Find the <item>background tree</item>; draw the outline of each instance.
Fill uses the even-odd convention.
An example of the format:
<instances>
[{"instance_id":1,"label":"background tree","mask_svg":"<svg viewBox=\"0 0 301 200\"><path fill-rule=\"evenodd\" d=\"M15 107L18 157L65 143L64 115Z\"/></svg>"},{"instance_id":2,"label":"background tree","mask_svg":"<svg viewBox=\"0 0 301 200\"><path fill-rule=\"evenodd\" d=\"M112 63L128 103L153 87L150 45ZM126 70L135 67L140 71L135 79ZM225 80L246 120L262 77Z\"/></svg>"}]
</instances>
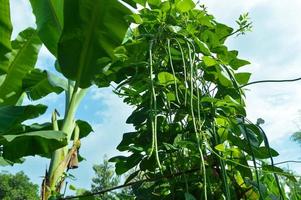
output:
<instances>
[{"instance_id":1,"label":"background tree","mask_svg":"<svg viewBox=\"0 0 301 200\"><path fill-rule=\"evenodd\" d=\"M297 132L295 132L292 137L293 140L297 142L301 145L301 132L299 131Z\"/></svg>"},{"instance_id":2,"label":"background tree","mask_svg":"<svg viewBox=\"0 0 301 200\"><path fill-rule=\"evenodd\" d=\"M116 175L114 167L109 163L107 158L105 155L103 161L101 164L97 165L97 164L93 166L93 169L95 173L95 177L92 180L91 190L93 193L96 192L102 191L102 190L114 187L120 184L121 181L119 176ZM114 200L118 199L127 200L134 199L132 195L131 194L131 190L127 188L124 188L124 189L117 191L106 193L100 197L100 199L105 200Z\"/></svg>"},{"instance_id":3,"label":"background tree","mask_svg":"<svg viewBox=\"0 0 301 200\"><path fill-rule=\"evenodd\" d=\"M29 179L23 172L19 172L15 174L15 175L4 172L3 171L0 175L0 199L3 200L37 200L39 199L38 192L38 185L31 183Z\"/></svg>"}]
</instances>

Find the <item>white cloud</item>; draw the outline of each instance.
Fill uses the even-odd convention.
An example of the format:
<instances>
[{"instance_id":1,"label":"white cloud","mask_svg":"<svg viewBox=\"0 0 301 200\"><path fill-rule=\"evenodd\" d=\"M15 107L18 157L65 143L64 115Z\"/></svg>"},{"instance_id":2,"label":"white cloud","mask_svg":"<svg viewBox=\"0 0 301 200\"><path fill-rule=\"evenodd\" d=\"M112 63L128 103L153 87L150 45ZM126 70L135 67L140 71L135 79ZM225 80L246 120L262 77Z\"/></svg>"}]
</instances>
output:
<instances>
[{"instance_id":1,"label":"white cloud","mask_svg":"<svg viewBox=\"0 0 301 200\"><path fill-rule=\"evenodd\" d=\"M265 122L264 128L269 138L272 142L283 137L288 137L296 131L297 127L295 121L298 116L298 109L300 109L299 102L301 102L301 95L295 94L294 89L301 89L299 85L293 84L287 84L290 85L282 89L274 85L270 84L265 84L265 86L253 86L251 91L247 93L247 104L248 116L254 121L260 117L264 119L266 123ZM285 90L285 88L289 88L289 90Z\"/></svg>"},{"instance_id":2,"label":"white cloud","mask_svg":"<svg viewBox=\"0 0 301 200\"><path fill-rule=\"evenodd\" d=\"M35 19L32 13L32 11L30 5L29 0L12 0L10 1L11 13L11 17L14 29L13 28L13 33L12 37L15 38L19 32L27 28L28 27L36 27L35 24Z\"/></svg>"},{"instance_id":3,"label":"white cloud","mask_svg":"<svg viewBox=\"0 0 301 200\"><path fill-rule=\"evenodd\" d=\"M105 89L98 89L94 86L91 91L92 94L91 99L98 100L104 104L104 109L98 112L98 117L102 118L101 123L93 124L94 133L93 133L83 140L83 141L88 147L86 151L88 155L94 156L93 152L100 147L103 154L107 154L111 156L116 153L116 147L121 140L123 133L133 130L132 126L125 123L128 116L129 116L133 109L121 101L123 100L116 95L112 93L111 88Z\"/></svg>"},{"instance_id":4,"label":"white cloud","mask_svg":"<svg viewBox=\"0 0 301 200\"><path fill-rule=\"evenodd\" d=\"M132 126L128 124L124 124L128 116L129 116L133 109L123 103L121 98L116 95L112 93L110 88L106 89L99 89L94 86L91 90L91 99L101 102L104 105L102 110L98 111L97 117L102 118L101 123L93 124L94 133L92 133L87 137L82 140L82 146L80 150L81 155L87 159L87 161L81 163L79 170L73 171L78 180L72 183L78 187L82 187L89 188L91 179L94 175L92 168L93 164L99 163L103 161L103 156L106 154L109 158L118 155L122 153L116 150L116 146L120 143L122 138L122 134L133 130Z\"/></svg>"},{"instance_id":5,"label":"white cloud","mask_svg":"<svg viewBox=\"0 0 301 200\"><path fill-rule=\"evenodd\" d=\"M45 46L46 45L42 45L41 50L40 48L39 56L37 61L36 66L37 67L44 70L49 70L53 72L55 71L55 58L48 50Z\"/></svg>"}]
</instances>

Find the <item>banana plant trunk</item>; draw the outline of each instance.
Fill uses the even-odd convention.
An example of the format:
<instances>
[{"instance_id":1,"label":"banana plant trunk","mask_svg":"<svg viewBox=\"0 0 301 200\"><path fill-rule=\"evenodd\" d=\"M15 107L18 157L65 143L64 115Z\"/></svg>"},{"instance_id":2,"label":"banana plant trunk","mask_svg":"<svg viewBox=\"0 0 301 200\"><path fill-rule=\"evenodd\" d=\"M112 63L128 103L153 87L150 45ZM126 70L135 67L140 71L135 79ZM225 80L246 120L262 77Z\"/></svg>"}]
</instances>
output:
<instances>
[{"instance_id":1,"label":"banana plant trunk","mask_svg":"<svg viewBox=\"0 0 301 200\"><path fill-rule=\"evenodd\" d=\"M69 82L69 89L66 93L66 98L65 113L63 121L62 127L59 127L57 119L57 111L53 112L52 117L53 130L59 130L63 131L66 135L68 143L65 147L56 150L52 155L49 168L46 172L45 177L42 184L41 195L41 200L47 200L53 195L57 195L59 194L65 179L65 172L70 169L77 168L78 166L78 162L77 153L80 146L79 134L80 132L79 128L76 124L75 119L75 114L80 103L82 99L86 93L87 89L80 89L75 86L73 90L71 82ZM71 141L71 137L73 141L71 148L68 147Z\"/></svg>"}]
</instances>

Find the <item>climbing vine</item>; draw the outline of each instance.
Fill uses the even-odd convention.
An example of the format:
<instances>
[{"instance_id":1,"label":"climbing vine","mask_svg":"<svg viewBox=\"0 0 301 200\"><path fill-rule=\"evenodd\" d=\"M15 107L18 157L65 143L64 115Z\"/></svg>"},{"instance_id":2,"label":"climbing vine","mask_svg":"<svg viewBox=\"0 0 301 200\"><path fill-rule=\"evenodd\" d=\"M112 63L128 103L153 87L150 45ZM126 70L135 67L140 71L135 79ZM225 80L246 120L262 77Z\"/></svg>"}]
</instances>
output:
<instances>
[{"instance_id":1,"label":"climbing vine","mask_svg":"<svg viewBox=\"0 0 301 200\"><path fill-rule=\"evenodd\" d=\"M138 199L239 199L243 198L252 199L264 199L273 196L284 200L284 190L279 183L278 174L282 170L273 165L273 158L279 154L269 146L265 134L258 124L254 124L247 119L244 102L245 98L243 86L248 84L251 73L236 71L250 62L238 58L238 51L228 49L224 42L231 36L237 34L244 34L251 26L247 15L243 15L239 18L237 31L216 21L213 16L207 13L205 7L196 9L195 4L191 1L168 1L161 3L149 3L150 7L145 7L130 17L135 26L127 31L126 39L120 49L124 59L121 63L125 70L120 70L126 77L118 86L114 92L124 98L124 102L136 108L126 121L133 125L136 131L125 133L117 150L129 152L129 156L117 156L110 160L116 163L116 172L121 175L130 169L136 170L126 182L131 182L135 177L152 179L163 175L167 176L183 171L198 168L196 172L171 179L160 179L151 183L143 183L133 186L134 192ZM276 190L270 188L262 183L261 177L268 174L274 175ZM271 164L264 161L271 158ZM120 62L115 65L120 67Z\"/></svg>"}]
</instances>

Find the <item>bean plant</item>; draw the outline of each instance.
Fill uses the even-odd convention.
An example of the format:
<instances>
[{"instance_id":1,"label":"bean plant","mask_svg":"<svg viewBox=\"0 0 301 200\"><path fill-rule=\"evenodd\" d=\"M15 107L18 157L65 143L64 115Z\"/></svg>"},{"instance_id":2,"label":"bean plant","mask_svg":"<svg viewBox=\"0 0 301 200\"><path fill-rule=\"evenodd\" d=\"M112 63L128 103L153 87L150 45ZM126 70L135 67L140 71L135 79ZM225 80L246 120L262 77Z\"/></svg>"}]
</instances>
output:
<instances>
[{"instance_id":1,"label":"bean plant","mask_svg":"<svg viewBox=\"0 0 301 200\"><path fill-rule=\"evenodd\" d=\"M288 179L295 182L294 176L275 166L273 158L279 154L269 146L269 142L259 122L255 124L248 120L245 108L244 86L248 84L251 73L243 72L240 68L251 63L238 57L238 51L229 49L225 43L229 37L244 34L252 28L247 14L241 15L237 22L238 26L236 30L217 21L214 16L209 14L204 6L195 3L191 0L173 0L169 1L153 0L30 0L33 12L36 18L36 29L30 27L19 33L15 40L11 41L12 26L10 18L9 0L0 0L0 159L0 165L10 165L23 162L25 156L38 155L47 158L51 161L41 184L41 200L62 198L61 193L68 171L78 167L81 160L79 155L80 141L93 130L88 122L74 118L81 101L91 86L108 87L113 84L115 93L135 109L125 122L133 125L136 131L124 133L122 141L116 148L120 151L127 152L126 156L117 156L109 160L116 164L116 173L120 175L130 171L135 171L127 178L126 183L139 179L154 179L152 182L139 182L131 186L136 199L229 199L288 199L281 180ZM45 113L47 105L25 105L22 99L27 98L34 102L53 92L57 94L65 93L65 113L61 118L55 109L49 122L41 124L36 123L30 124L24 122L29 119L34 119ZM55 68L57 73L39 69L35 65L41 45L45 45L56 59Z\"/></svg>"}]
</instances>

